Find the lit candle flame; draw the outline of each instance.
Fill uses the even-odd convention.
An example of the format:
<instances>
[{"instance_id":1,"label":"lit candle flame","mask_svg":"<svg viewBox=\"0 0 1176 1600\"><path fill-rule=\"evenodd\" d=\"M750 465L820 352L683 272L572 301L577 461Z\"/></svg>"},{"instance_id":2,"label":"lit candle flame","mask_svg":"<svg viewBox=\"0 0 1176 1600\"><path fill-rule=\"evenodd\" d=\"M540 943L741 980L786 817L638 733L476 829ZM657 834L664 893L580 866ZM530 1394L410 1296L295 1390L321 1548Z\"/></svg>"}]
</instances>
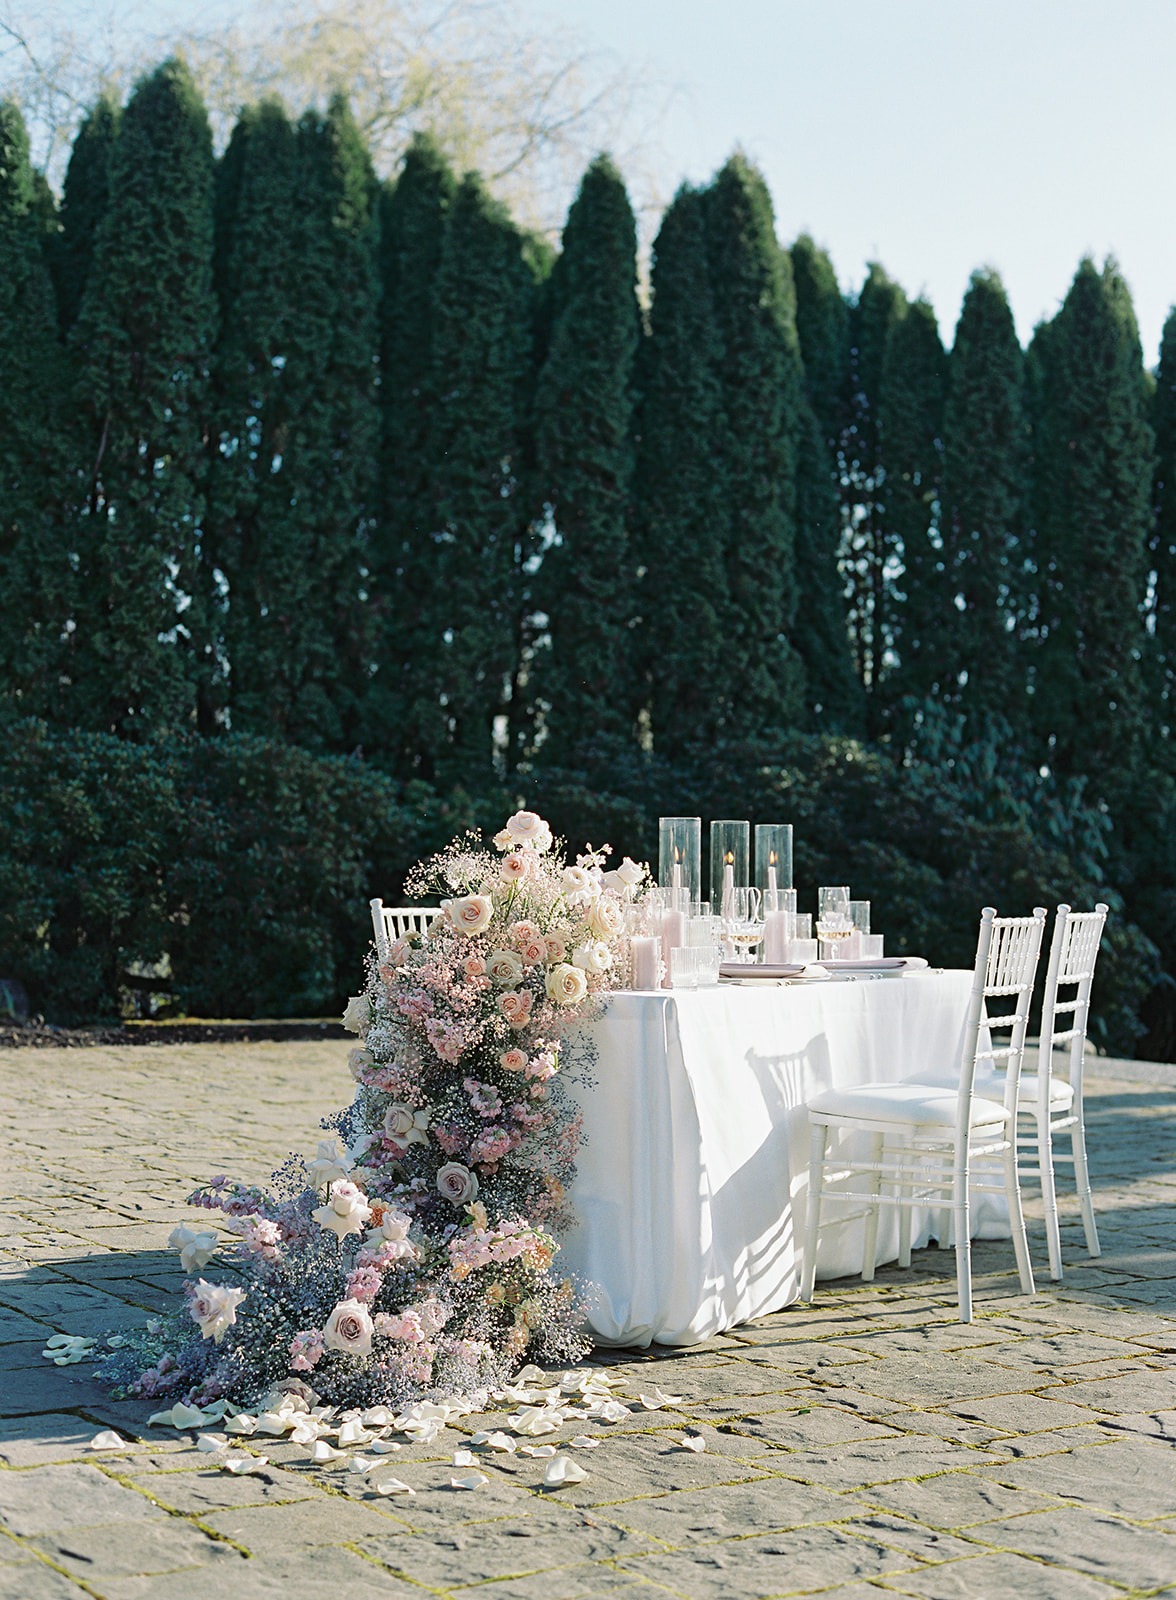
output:
<instances>
[{"instance_id":1,"label":"lit candle flame","mask_svg":"<svg viewBox=\"0 0 1176 1600\"><path fill-rule=\"evenodd\" d=\"M729 850L726 854L725 860L727 865L733 865L734 859L733 851Z\"/></svg>"},{"instance_id":2,"label":"lit candle flame","mask_svg":"<svg viewBox=\"0 0 1176 1600\"><path fill-rule=\"evenodd\" d=\"M777 862L777 853L772 849L769 856L769 861L771 865L775 866Z\"/></svg>"}]
</instances>

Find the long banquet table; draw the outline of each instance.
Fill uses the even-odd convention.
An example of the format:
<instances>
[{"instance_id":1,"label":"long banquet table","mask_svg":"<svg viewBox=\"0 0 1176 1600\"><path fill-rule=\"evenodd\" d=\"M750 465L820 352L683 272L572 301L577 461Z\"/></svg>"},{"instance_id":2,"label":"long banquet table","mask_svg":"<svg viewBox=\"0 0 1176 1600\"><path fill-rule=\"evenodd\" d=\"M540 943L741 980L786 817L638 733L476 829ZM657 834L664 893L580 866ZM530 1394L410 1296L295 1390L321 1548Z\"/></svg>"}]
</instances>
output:
<instances>
[{"instance_id":1,"label":"long banquet table","mask_svg":"<svg viewBox=\"0 0 1176 1600\"><path fill-rule=\"evenodd\" d=\"M799 1296L808 1160L806 1097L825 1088L889 1079L950 1075L960 1056L972 973L930 970L893 977L784 986L723 985L695 991L617 992L572 1048L576 1061L589 1064L589 1081L577 1089L585 1127L572 1199L580 1222L564 1241L563 1263L589 1284L589 1324L601 1344L685 1346L792 1302ZM822 1229L818 1277L861 1271L862 1222ZM1009 1224L999 1201L983 1198L974 1208L973 1235L1007 1237ZM897 1256L897 1217L884 1206L879 1231L879 1261ZM914 1217L913 1243L927 1242L932 1213Z\"/></svg>"}]
</instances>

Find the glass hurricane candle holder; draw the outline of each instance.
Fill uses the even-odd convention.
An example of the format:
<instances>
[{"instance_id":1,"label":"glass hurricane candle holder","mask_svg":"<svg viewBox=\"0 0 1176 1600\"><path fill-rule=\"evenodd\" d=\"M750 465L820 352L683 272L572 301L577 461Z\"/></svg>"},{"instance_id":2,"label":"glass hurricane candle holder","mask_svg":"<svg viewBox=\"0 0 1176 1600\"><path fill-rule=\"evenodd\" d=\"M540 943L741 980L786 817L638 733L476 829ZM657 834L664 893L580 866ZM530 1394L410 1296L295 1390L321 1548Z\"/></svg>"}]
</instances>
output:
<instances>
[{"instance_id":1,"label":"glass hurricane candle holder","mask_svg":"<svg viewBox=\"0 0 1176 1600\"><path fill-rule=\"evenodd\" d=\"M749 855L750 827L748 821L728 820L713 820L710 824L711 910L725 917L729 914L735 889L749 887Z\"/></svg>"},{"instance_id":2,"label":"glass hurricane candle holder","mask_svg":"<svg viewBox=\"0 0 1176 1600\"><path fill-rule=\"evenodd\" d=\"M688 913L692 902L700 899L703 891L701 879L701 819L697 817L662 817L659 821L659 885L670 892L669 908Z\"/></svg>"},{"instance_id":3,"label":"glass hurricane candle holder","mask_svg":"<svg viewBox=\"0 0 1176 1600\"><path fill-rule=\"evenodd\" d=\"M765 914L784 909L781 893L792 888L793 856L793 827L786 824L757 824L755 828L755 885L762 895Z\"/></svg>"}]
</instances>

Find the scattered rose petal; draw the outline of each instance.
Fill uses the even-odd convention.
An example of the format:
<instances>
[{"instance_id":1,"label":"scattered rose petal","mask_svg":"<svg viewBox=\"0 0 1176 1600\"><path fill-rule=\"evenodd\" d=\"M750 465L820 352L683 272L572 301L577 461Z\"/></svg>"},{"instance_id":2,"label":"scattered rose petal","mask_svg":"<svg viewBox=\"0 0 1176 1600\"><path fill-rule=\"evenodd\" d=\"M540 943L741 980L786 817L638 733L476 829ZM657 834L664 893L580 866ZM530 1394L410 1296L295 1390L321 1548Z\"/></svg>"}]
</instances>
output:
<instances>
[{"instance_id":1,"label":"scattered rose petal","mask_svg":"<svg viewBox=\"0 0 1176 1600\"><path fill-rule=\"evenodd\" d=\"M225 1423L225 1430L228 1434L244 1436L252 1435L256 1431L257 1419L251 1415L243 1412L238 1412Z\"/></svg>"},{"instance_id":2,"label":"scattered rose petal","mask_svg":"<svg viewBox=\"0 0 1176 1600\"><path fill-rule=\"evenodd\" d=\"M570 1446L583 1449L594 1449L599 1448L601 1440L583 1435L578 1435L570 1441Z\"/></svg>"},{"instance_id":3,"label":"scattered rose petal","mask_svg":"<svg viewBox=\"0 0 1176 1600\"><path fill-rule=\"evenodd\" d=\"M544 1485L548 1488L556 1488L584 1481L588 1475L584 1468L565 1455L555 1455L548 1463L544 1475Z\"/></svg>"},{"instance_id":4,"label":"scattered rose petal","mask_svg":"<svg viewBox=\"0 0 1176 1600\"><path fill-rule=\"evenodd\" d=\"M298 1420L290 1434L289 1442L298 1445L311 1445L319 1438L321 1430L321 1426L316 1419L306 1417Z\"/></svg>"},{"instance_id":5,"label":"scattered rose petal","mask_svg":"<svg viewBox=\"0 0 1176 1600\"><path fill-rule=\"evenodd\" d=\"M342 1447L369 1443L373 1436L369 1431L365 1430L358 1419L351 1419L341 1423L338 1432L338 1442Z\"/></svg>"},{"instance_id":6,"label":"scattered rose petal","mask_svg":"<svg viewBox=\"0 0 1176 1600\"><path fill-rule=\"evenodd\" d=\"M256 1420L256 1433L281 1436L295 1426L295 1417L290 1413L269 1411L261 1414Z\"/></svg>"},{"instance_id":7,"label":"scattered rose petal","mask_svg":"<svg viewBox=\"0 0 1176 1600\"><path fill-rule=\"evenodd\" d=\"M148 1426L161 1425L181 1429L201 1427L208 1419L200 1408L177 1402L169 1410L155 1413L148 1420Z\"/></svg>"},{"instance_id":8,"label":"scattered rose petal","mask_svg":"<svg viewBox=\"0 0 1176 1600\"><path fill-rule=\"evenodd\" d=\"M625 1419L631 1414L627 1405L617 1401L610 1400L602 1404L596 1409L594 1414L597 1420L609 1423L617 1423Z\"/></svg>"},{"instance_id":9,"label":"scattered rose petal","mask_svg":"<svg viewBox=\"0 0 1176 1600\"><path fill-rule=\"evenodd\" d=\"M402 1430L415 1442L426 1445L434 1442L443 1430L444 1425L438 1418L424 1421L410 1423Z\"/></svg>"},{"instance_id":10,"label":"scattered rose petal","mask_svg":"<svg viewBox=\"0 0 1176 1600\"><path fill-rule=\"evenodd\" d=\"M344 1456L345 1452L331 1446L324 1439L318 1439L311 1448L311 1458L313 1462L320 1464L340 1459Z\"/></svg>"},{"instance_id":11,"label":"scattered rose petal","mask_svg":"<svg viewBox=\"0 0 1176 1600\"><path fill-rule=\"evenodd\" d=\"M196 1443L196 1450L208 1453L213 1453L227 1447L228 1441L225 1435L218 1434L202 1433L197 1436Z\"/></svg>"},{"instance_id":12,"label":"scattered rose petal","mask_svg":"<svg viewBox=\"0 0 1176 1600\"><path fill-rule=\"evenodd\" d=\"M348 1461L347 1469L350 1473L364 1475L381 1464L377 1457L367 1457L357 1454Z\"/></svg>"},{"instance_id":13,"label":"scattered rose petal","mask_svg":"<svg viewBox=\"0 0 1176 1600\"><path fill-rule=\"evenodd\" d=\"M506 1434L500 1431L488 1433L483 1443L490 1449L498 1452L513 1453L516 1448L515 1441Z\"/></svg>"},{"instance_id":14,"label":"scattered rose petal","mask_svg":"<svg viewBox=\"0 0 1176 1600\"><path fill-rule=\"evenodd\" d=\"M378 1405L369 1408L364 1411L360 1420L367 1426L377 1427L390 1425L394 1419L394 1414L386 1406Z\"/></svg>"},{"instance_id":15,"label":"scattered rose petal","mask_svg":"<svg viewBox=\"0 0 1176 1600\"><path fill-rule=\"evenodd\" d=\"M701 1435L689 1434L679 1437L675 1436L675 1441L680 1447L695 1453L703 1453L707 1447L705 1440Z\"/></svg>"},{"instance_id":16,"label":"scattered rose petal","mask_svg":"<svg viewBox=\"0 0 1176 1600\"><path fill-rule=\"evenodd\" d=\"M451 1477L450 1483L452 1488L472 1491L489 1482L488 1476L478 1471L468 1471Z\"/></svg>"},{"instance_id":17,"label":"scattered rose petal","mask_svg":"<svg viewBox=\"0 0 1176 1600\"><path fill-rule=\"evenodd\" d=\"M452 1466L465 1468L476 1466L476 1459L471 1450L465 1449L456 1449L453 1455Z\"/></svg>"},{"instance_id":18,"label":"scattered rose petal","mask_svg":"<svg viewBox=\"0 0 1176 1600\"><path fill-rule=\"evenodd\" d=\"M397 1452L401 1451L403 1447L399 1442L377 1439L372 1441L369 1447L372 1452L379 1455Z\"/></svg>"},{"instance_id":19,"label":"scattered rose petal","mask_svg":"<svg viewBox=\"0 0 1176 1600\"><path fill-rule=\"evenodd\" d=\"M683 1397L666 1395L659 1387L654 1386L650 1395L642 1393L638 1396L641 1405L648 1410L656 1410L668 1405L672 1406L680 1403Z\"/></svg>"},{"instance_id":20,"label":"scattered rose petal","mask_svg":"<svg viewBox=\"0 0 1176 1600\"><path fill-rule=\"evenodd\" d=\"M130 1445L130 1441L124 1440L115 1430L105 1430L95 1435L89 1442L86 1448L93 1450L105 1450L126 1448Z\"/></svg>"},{"instance_id":21,"label":"scattered rose petal","mask_svg":"<svg viewBox=\"0 0 1176 1600\"><path fill-rule=\"evenodd\" d=\"M415 1495L415 1489L395 1477L391 1477L368 1485L371 1489L378 1494L387 1496L400 1494Z\"/></svg>"},{"instance_id":22,"label":"scattered rose petal","mask_svg":"<svg viewBox=\"0 0 1176 1600\"><path fill-rule=\"evenodd\" d=\"M268 1458L264 1456L253 1456L246 1454L227 1456L221 1463L222 1469L236 1475L248 1475L262 1470L268 1463Z\"/></svg>"},{"instance_id":23,"label":"scattered rose petal","mask_svg":"<svg viewBox=\"0 0 1176 1600\"><path fill-rule=\"evenodd\" d=\"M530 1446L523 1446L518 1447L518 1454L534 1458L550 1458L556 1454L556 1446L552 1445Z\"/></svg>"}]
</instances>

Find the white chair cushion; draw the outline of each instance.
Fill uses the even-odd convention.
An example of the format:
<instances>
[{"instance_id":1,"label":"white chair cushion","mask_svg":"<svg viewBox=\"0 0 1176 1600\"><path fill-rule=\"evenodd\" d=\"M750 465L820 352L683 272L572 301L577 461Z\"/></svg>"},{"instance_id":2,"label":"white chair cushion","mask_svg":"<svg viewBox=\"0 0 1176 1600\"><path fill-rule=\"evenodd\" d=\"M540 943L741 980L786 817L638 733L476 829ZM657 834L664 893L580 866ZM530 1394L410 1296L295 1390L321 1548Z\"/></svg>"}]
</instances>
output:
<instances>
[{"instance_id":1,"label":"white chair cushion","mask_svg":"<svg viewBox=\"0 0 1176 1600\"><path fill-rule=\"evenodd\" d=\"M1074 1093L1071 1084L1063 1078L1053 1077L1050 1082L1049 1104L1052 1109L1069 1108L1074 1102ZM1037 1076L1022 1074L1018 1086L1018 1107L1037 1102L1039 1091L1039 1080Z\"/></svg>"},{"instance_id":2,"label":"white chair cushion","mask_svg":"<svg viewBox=\"0 0 1176 1600\"><path fill-rule=\"evenodd\" d=\"M808 1108L818 1122L826 1116L901 1124L955 1128L958 1101L956 1093L943 1087L912 1082L889 1082L863 1085L845 1089L826 1091L806 1101ZM973 1098L970 1119L971 1127L1003 1124L1008 1119L1002 1104L982 1098Z\"/></svg>"}]
</instances>

